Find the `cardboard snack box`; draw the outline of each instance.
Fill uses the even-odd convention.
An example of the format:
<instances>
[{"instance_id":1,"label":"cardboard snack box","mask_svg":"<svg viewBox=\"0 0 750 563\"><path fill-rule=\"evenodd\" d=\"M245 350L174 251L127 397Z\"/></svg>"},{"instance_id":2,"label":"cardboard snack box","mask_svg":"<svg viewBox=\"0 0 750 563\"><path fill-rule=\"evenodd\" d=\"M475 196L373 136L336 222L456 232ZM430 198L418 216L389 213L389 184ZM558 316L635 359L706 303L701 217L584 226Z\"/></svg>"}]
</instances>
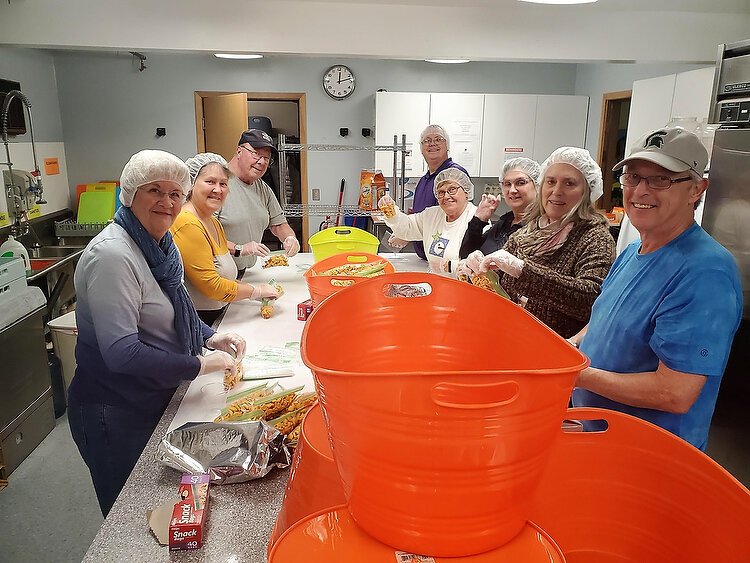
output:
<instances>
[{"instance_id":1,"label":"cardboard snack box","mask_svg":"<svg viewBox=\"0 0 750 563\"><path fill-rule=\"evenodd\" d=\"M210 475L206 474L200 474L196 475L184 474L181 479L179 490L180 501L175 504L173 509L169 527L169 547L170 551L197 549L203 545L204 529L208 514L209 493L208 495Z\"/></svg>"}]
</instances>

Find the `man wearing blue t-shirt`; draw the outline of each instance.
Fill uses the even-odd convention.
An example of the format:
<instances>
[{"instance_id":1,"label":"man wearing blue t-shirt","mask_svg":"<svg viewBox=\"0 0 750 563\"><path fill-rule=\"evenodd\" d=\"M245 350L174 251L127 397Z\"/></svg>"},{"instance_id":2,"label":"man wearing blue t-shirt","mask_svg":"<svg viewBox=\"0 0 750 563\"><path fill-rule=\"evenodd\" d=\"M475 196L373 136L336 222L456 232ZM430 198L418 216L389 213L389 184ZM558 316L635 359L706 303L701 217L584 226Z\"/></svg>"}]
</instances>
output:
<instances>
[{"instance_id":1,"label":"man wearing blue t-shirt","mask_svg":"<svg viewBox=\"0 0 750 563\"><path fill-rule=\"evenodd\" d=\"M572 396L573 405L613 409L645 419L670 431L703 450L733 338L742 317L742 293L738 268L731 254L708 235L693 219L693 213L707 187L703 172L708 161L707 152L696 135L678 127L656 130L639 139L627 158L615 166L615 170L625 167L621 179L626 213L642 239L629 245L616 260L602 286L602 292L595 302L588 326L570 340L591 359L591 365L580 374Z\"/></svg>"}]
</instances>

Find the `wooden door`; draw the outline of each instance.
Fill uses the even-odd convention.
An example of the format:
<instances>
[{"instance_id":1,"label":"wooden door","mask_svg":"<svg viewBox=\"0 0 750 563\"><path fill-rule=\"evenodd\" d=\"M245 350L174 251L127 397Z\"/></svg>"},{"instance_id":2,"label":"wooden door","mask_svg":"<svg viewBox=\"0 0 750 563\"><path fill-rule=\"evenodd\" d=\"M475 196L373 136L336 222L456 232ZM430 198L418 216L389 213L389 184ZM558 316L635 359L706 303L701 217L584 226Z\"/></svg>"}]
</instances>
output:
<instances>
[{"instance_id":1,"label":"wooden door","mask_svg":"<svg viewBox=\"0 0 750 563\"><path fill-rule=\"evenodd\" d=\"M212 152L222 155L229 161L237 151L237 142L242 134L248 127L248 93L236 93L203 98L203 129L206 152Z\"/></svg>"}]
</instances>

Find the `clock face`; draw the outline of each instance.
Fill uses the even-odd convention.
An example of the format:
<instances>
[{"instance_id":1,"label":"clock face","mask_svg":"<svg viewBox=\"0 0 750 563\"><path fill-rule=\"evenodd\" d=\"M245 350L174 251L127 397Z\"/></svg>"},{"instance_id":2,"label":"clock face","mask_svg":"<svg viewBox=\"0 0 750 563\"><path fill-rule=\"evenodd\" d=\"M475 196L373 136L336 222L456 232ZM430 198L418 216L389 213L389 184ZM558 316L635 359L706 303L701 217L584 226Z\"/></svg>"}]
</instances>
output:
<instances>
[{"instance_id":1,"label":"clock face","mask_svg":"<svg viewBox=\"0 0 750 563\"><path fill-rule=\"evenodd\" d=\"M355 78L351 70L346 65L335 65L327 70L323 77L323 87L327 94L334 99L341 100L349 96L354 92L355 86Z\"/></svg>"}]
</instances>

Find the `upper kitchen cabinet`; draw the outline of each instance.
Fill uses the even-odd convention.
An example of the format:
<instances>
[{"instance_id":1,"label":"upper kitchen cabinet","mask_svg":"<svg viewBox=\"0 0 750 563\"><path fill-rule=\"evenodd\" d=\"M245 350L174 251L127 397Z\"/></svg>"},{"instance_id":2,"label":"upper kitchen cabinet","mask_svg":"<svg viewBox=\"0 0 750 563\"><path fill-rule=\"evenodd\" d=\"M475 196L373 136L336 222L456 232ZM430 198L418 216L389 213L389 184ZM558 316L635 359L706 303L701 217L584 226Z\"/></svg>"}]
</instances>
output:
<instances>
[{"instance_id":1,"label":"upper kitchen cabinet","mask_svg":"<svg viewBox=\"0 0 750 563\"><path fill-rule=\"evenodd\" d=\"M480 165L485 94L473 94L441 93L431 95L430 106L430 123L438 124L446 128L450 137L450 155L454 161L462 165L471 176L478 176L480 171Z\"/></svg>"},{"instance_id":2,"label":"upper kitchen cabinet","mask_svg":"<svg viewBox=\"0 0 750 563\"><path fill-rule=\"evenodd\" d=\"M715 66L704 68L676 74L671 113L671 118L680 117L696 117L698 121L707 121L712 97L713 82L715 71Z\"/></svg>"},{"instance_id":3,"label":"upper kitchen cabinet","mask_svg":"<svg viewBox=\"0 0 750 563\"><path fill-rule=\"evenodd\" d=\"M537 95L497 94L486 94L485 99L482 144L481 149L480 172L479 177L499 177L504 161L521 156L531 157L534 145L534 126L536 118L537 104Z\"/></svg>"},{"instance_id":4,"label":"upper kitchen cabinet","mask_svg":"<svg viewBox=\"0 0 750 563\"><path fill-rule=\"evenodd\" d=\"M545 159L556 149L562 146L569 146L584 147L587 125L589 97L585 96L555 95L538 95L537 101L536 117L534 131L534 145L532 158L540 163Z\"/></svg>"},{"instance_id":5,"label":"upper kitchen cabinet","mask_svg":"<svg viewBox=\"0 0 750 563\"><path fill-rule=\"evenodd\" d=\"M633 85L626 143L626 155L629 151L635 141L649 131L664 126L670 121L672 113L672 103L676 78L675 74L648 79L635 81Z\"/></svg>"},{"instance_id":6,"label":"upper kitchen cabinet","mask_svg":"<svg viewBox=\"0 0 750 563\"><path fill-rule=\"evenodd\" d=\"M425 163L420 151L419 138L422 131L430 122L430 93L376 92L376 114L375 141L377 145L392 145L394 135L398 135L398 140L400 144L402 134L406 134L412 153L406 160L406 175L414 177L422 176L426 171ZM376 152L375 161L375 166L387 176L392 175L393 163L393 152Z\"/></svg>"}]
</instances>

